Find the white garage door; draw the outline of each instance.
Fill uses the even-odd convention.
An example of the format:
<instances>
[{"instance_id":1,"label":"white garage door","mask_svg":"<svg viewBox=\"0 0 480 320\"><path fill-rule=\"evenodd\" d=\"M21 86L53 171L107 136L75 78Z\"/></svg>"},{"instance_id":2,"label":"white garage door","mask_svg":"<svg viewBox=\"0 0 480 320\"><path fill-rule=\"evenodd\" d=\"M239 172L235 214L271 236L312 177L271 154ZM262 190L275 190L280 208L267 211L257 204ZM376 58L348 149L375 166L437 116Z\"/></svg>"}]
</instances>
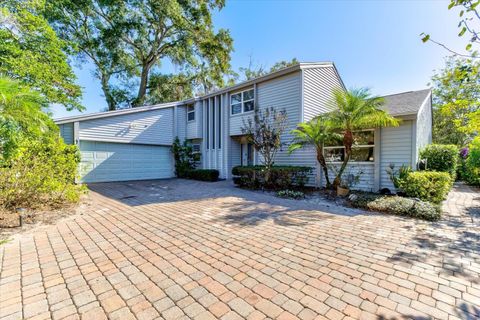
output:
<instances>
[{"instance_id":1,"label":"white garage door","mask_svg":"<svg viewBox=\"0 0 480 320\"><path fill-rule=\"evenodd\" d=\"M117 181L142 180L168 178L173 177L173 160L170 147L164 146L154 146L120 143L112 143L88 141L80 141L81 158L80 173L82 182L98 182Z\"/></svg>"}]
</instances>

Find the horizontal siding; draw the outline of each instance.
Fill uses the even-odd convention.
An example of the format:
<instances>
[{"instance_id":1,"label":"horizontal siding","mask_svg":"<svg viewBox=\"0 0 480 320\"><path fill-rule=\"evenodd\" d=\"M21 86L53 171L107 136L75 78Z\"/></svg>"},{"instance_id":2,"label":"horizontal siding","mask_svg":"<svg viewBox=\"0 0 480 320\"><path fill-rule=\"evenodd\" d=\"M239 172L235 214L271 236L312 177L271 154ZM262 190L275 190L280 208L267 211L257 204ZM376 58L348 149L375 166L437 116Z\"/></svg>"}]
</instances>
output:
<instances>
[{"instance_id":1,"label":"horizontal siding","mask_svg":"<svg viewBox=\"0 0 480 320\"><path fill-rule=\"evenodd\" d=\"M392 190L395 189L386 171L390 164L395 164L395 169L399 169L402 164L405 164L411 166L412 154L412 121L404 121L399 127L389 127L380 129L380 141L381 145L380 154L380 188L388 188Z\"/></svg>"},{"instance_id":2,"label":"horizontal siding","mask_svg":"<svg viewBox=\"0 0 480 320\"><path fill-rule=\"evenodd\" d=\"M360 175L359 181L356 185L352 187L352 190L359 190L371 192L376 191L374 185L374 173L375 163L360 163L350 162L347 166L343 176L345 178L350 174L356 175ZM336 171L329 167L329 178L332 184L335 178ZM335 166L337 171L340 167L340 164L332 165L330 167ZM326 182L323 178L323 185L324 187Z\"/></svg>"},{"instance_id":3,"label":"horizontal siding","mask_svg":"<svg viewBox=\"0 0 480 320\"><path fill-rule=\"evenodd\" d=\"M240 143L232 139L231 140L231 144L230 157L231 165L232 169L233 167L241 165L241 147Z\"/></svg>"},{"instance_id":4,"label":"horizontal siding","mask_svg":"<svg viewBox=\"0 0 480 320\"><path fill-rule=\"evenodd\" d=\"M79 170L82 182L95 182L118 181L153 179L169 178L173 177L173 158L169 147L163 146L156 146L140 145L120 143L111 143L88 141L80 141L81 161Z\"/></svg>"},{"instance_id":5,"label":"horizontal siding","mask_svg":"<svg viewBox=\"0 0 480 320\"><path fill-rule=\"evenodd\" d=\"M330 103L333 98L332 90L342 88L341 80L338 76L333 66L331 67L323 67L307 69L303 70L304 92L303 121L308 121L321 114L326 112L331 111Z\"/></svg>"},{"instance_id":6,"label":"horizontal siding","mask_svg":"<svg viewBox=\"0 0 480 320\"><path fill-rule=\"evenodd\" d=\"M254 112L249 112L249 113L243 114L230 115L230 129L229 133L233 136L238 135L242 135L242 129L245 125L246 123L248 126L248 119L253 119ZM229 112L231 112L230 108L228 108Z\"/></svg>"},{"instance_id":7,"label":"horizontal siding","mask_svg":"<svg viewBox=\"0 0 480 320\"><path fill-rule=\"evenodd\" d=\"M186 136L187 134L187 139L192 139L201 138L202 136L202 102L198 101L199 102L196 102L194 106L195 110L195 120L186 123L187 129Z\"/></svg>"},{"instance_id":8,"label":"horizontal siding","mask_svg":"<svg viewBox=\"0 0 480 320\"><path fill-rule=\"evenodd\" d=\"M129 114L90 120L80 122L79 136L81 140L88 140L129 143L165 145L170 145L173 140L173 107L163 109Z\"/></svg>"},{"instance_id":9,"label":"horizontal siding","mask_svg":"<svg viewBox=\"0 0 480 320\"><path fill-rule=\"evenodd\" d=\"M187 122L186 113L186 106L181 106L177 107L177 117L176 121L177 129L177 135L180 140L180 141L184 141L186 138L186 120Z\"/></svg>"},{"instance_id":10,"label":"horizontal siding","mask_svg":"<svg viewBox=\"0 0 480 320\"><path fill-rule=\"evenodd\" d=\"M59 125L60 134L66 144L74 144L74 136L73 123L65 123L67 124L63 124Z\"/></svg>"}]
</instances>

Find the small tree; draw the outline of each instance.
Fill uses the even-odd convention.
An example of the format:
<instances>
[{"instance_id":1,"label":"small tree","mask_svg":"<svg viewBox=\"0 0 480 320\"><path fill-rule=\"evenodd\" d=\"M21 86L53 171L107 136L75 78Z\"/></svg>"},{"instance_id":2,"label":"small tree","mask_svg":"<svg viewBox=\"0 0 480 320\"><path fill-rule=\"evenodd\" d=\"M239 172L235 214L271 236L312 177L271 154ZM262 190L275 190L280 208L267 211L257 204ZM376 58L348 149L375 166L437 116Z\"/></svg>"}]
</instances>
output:
<instances>
[{"instance_id":1,"label":"small tree","mask_svg":"<svg viewBox=\"0 0 480 320\"><path fill-rule=\"evenodd\" d=\"M369 129L387 126L398 126L399 121L381 109L385 100L380 97L371 95L369 89L363 88L346 91L338 89L334 90L333 94L332 107L336 109L328 114L330 124L340 132L343 136L343 144L345 148L345 154L343 162L336 176L333 184L334 188L340 185L342 176L349 161L352 153L352 148L354 140L353 136L353 132L357 130Z\"/></svg>"},{"instance_id":2,"label":"small tree","mask_svg":"<svg viewBox=\"0 0 480 320\"><path fill-rule=\"evenodd\" d=\"M341 135L333 131L325 117L320 116L308 122L299 124L297 129L292 130L291 132L294 136L293 140L289 148L289 153L291 153L298 149L308 146L312 146L315 148L317 160L321 167L326 177L326 187L330 189L331 185L329 178L327 164L324 157L324 144L333 142L333 141L341 139Z\"/></svg>"},{"instance_id":3,"label":"small tree","mask_svg":"<svg viewBox=\"0 0 480 320\"><path fill-rule=\"evenodd\" d=\"M261 110L256 109L254 117L243 121L243 126L241 130L243 134L247 135L249 142L253 144L255 150L259 152L262 157L262 162L265 167L266 172L265 177L267 183L269 179L271 169L274 163L275 156L282 145L281 136L284 132L286 128L287 115L285 110L278 111L272 107Z\"/></svg>"},{"instance_id":4,"label":"small tree","mask_svg":"<svg viewBox=\"0 0 480 320\"><path fill-rule=\"evenodd\" d=\"M187 177L188 171L195 169L196 163L199 159L199 154L193 152L193 148L189 142L185 140L182 144L177 136L172 145L172 152L174 156L175 164L175 173L177 177L182 178Z\"/></svg>"}]
</instances>

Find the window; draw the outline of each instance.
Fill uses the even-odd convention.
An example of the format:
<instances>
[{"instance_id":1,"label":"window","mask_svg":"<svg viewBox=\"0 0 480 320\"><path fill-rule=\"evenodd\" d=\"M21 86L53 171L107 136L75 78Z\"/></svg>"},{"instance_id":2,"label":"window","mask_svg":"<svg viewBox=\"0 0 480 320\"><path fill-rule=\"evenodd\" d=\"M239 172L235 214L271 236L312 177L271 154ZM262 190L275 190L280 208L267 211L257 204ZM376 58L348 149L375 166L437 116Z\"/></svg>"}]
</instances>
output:
<instances>
[{"instance_id":1,"label":"window","mask_svg":"<svg viewBox=\"0 0 480 320\"><path fill-rule=\"evenodd\" d=\"M222 97L220 96L216 99L218 99L218 139L217 137L218 144L218 149L222 148L221 147L221 143L222 133L221 129L222 123Z\"/></svg>"},{"instance_id":2,"label":"window","mask_svg":"<svg viewBox=\"0 0 480 320\"><path fill-rule=\"evenodd\" d=\"M193 105L191 105L187 107L187 121L194 121L195 119L195 109Z\"/></svg>"},{"instance_id":3,"label":"window","mask_svg":"<svg viewBox=\"0 0 480 320\"><path fill-rule=\"evenodd\" d=\"M201 148L200 144L196 143L198 144L192 144L192 149L193 153L200 153Z\"/></svg>"},{"instance_id":4,"label":"window","mask_svg":"<svg viewBox=\"0 0 480 320\"><path fill-rule=\"evenodd\" d=\"M374 130L367 130L363 131L354 132L353 136L354 140L350 161L359 162L374 162ZM331 162L343 162L345 155L345 148L340 140L335 143L333 143L324 147L324 154L326 161Z\"/></svg>"},{"instance_id":5,"label":"window","mask_svg":"<svg viewBox=\"0 0 480 320\"><path fill-rule=\"evenodd\" d=\"M209 143L210 137L209 116L209 99L205 99L207 100L204 100L205 109L206 127L206 148L207 150L210 149Z\"/></svg>"},{"instance_id":6,"label":"window","mask_svg":"<svg viewBox=\"0 0 480 320\"><path fill-rule=\"evenodd\" d=\"M254 110L254 91L255 90L252 89L231 95L231 113L234 114L249 112Z\"/></svg>"}]
</instances>

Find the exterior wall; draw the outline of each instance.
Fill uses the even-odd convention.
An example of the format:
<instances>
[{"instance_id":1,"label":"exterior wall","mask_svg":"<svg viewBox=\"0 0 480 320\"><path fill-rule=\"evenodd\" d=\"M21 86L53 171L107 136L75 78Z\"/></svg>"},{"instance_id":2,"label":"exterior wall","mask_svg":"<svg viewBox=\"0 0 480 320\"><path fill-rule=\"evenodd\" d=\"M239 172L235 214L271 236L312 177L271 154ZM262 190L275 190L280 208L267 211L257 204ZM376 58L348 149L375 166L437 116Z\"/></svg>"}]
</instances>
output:
<instances>
[{"instance_id":1,"label":"exterior wall","mask_svg":"<svg viewBox=\"0 0 480 320\"><path fill-rule=\"evenodd\" d=\"M230 100L230 96L238 92L239 92L254 88L252 87L247 87L249 88L244 88L240 90L230 92L225 106L228 113L229 121L229 134L233 136L238 135L242 135L242 130L240 129L244 126L244 122L248 124L248 119L253 119L254 111L232 115L231 110ZM258 97L255 97L255 101L258 101Z\"/></svg>"},{"instance_id":2,"label":"exterior wall","mask_svg":"<svg viewBox=\"0 0 480 320\"><path fill-rule=\"evenodd\" d=\"M193 121L186 122L186 127L187 125L186 131L187 139L193 139L202 138L202 103L201 101L197 101L194 105L195 111L195 120Z\"/></svg>"},{"instance_id":3,"label":"exterior wall","mask_svg":"<svg viewBox=\"0 0 480 320\"><path fill-rule=\"evenodd\" d=\"M60 134L66 144L74 144L74 136L73 123L65 123L67 124L63 124L59 125Z\"/></svg>"},{"instance_id":4,"label":"exterior wall","mask_svg":"<svg viewBox=\"0 0 480 320\"><path fill-rule=\"evenodd\" d=\"M373 192L377 191L375 187L375 178L374 180L375 172L375 163L361 163L349 162L345 171L343 177L347 176L348 174L359 175L359 182L351 188L354 190L360 190L364 191ZM338 170L341 164L331 164L329 170L329 179L332 184L336 174L336 171L331 168L333 165ZM326 186L326 179L322 179L322 186Z\"/></svg>"},{"instance_id":5,"label":"exterior wall","mask_svg":"<svg viewBox=\"0 0 480 320\"><path fill-rule=\"evenodd\" d=\"M306 122L323 113L331 111L330 101L333 99L333 89L343 89L342 82L333 66L325 67L310 68L303 70L303 117L302 122Z\"/></svg>"},{"instance_id":6,"label":"exterior wall","mask_svg":"<svg viewBox=\"0 0 480 320\"><path fill-rule=\"evenodd\" d=\"M184 141L186 138L187 125L186 106L178 106L176 112L176 131L173 135L179 136L178 137L180 141Z\"/></svg>"},{"instance_id":7,"label":"exterior wall","mask_svg":"<svg viewBox=\"0 0 480 320\"><path fill-rule=\"evenodd\" d=\"M141 112L83 121L80 122L79 135L80 140L129 143L165 145L171 145L173 138L173 107L149 111Z\"/></svg>"},{"instance_id":8,"label":"exterior wall","mask_svg":"<svg viewBox=\"0 0 480 320\"><path fill-rule=\"evenodd\" d=\"M429 144L432 143L432 126L433 124L432 113L431 96L429 96L420 110L417 117L416 128L416 146L415 163L418 163L419 158L419 154L422 149Z\"/></svg>"},{"instance_id":9,"label":"exterior wall","mask_svg":"<svg viewBox=\"0 0 480 320\"><path fill-rule=\"evenodd\" d=\"M402 164L412 166L412 161L414 149L414 134L413 134L415 127L413 120L404 120L400 126L396 127L380 128L380 188L388 188L393 191L394 187L386 171L390 164L395 164L395 169L399 169Z\"/></svg>"}]
</instances>

